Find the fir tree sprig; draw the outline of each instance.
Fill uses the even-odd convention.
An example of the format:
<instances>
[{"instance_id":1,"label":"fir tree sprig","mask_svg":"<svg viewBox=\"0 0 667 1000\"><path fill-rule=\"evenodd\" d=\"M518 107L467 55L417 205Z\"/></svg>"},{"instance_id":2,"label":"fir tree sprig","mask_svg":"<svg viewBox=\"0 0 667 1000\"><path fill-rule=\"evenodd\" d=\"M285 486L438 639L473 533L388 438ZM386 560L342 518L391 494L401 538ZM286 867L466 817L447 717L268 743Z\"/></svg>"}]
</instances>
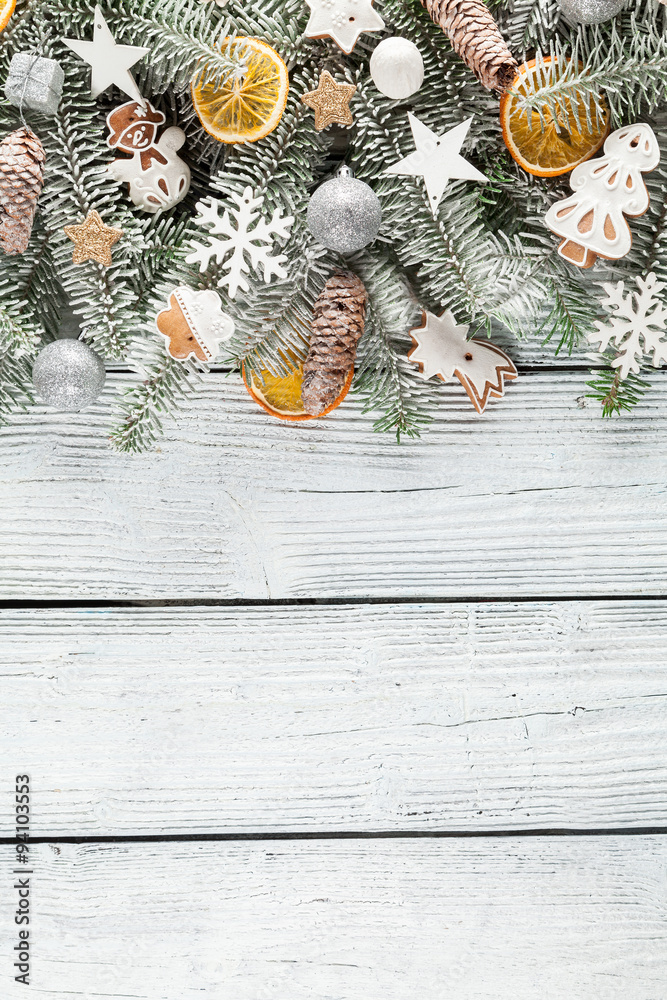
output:
<instances>
[{"instance_id":1,"label":"fir tree sprig","mask_svg":"<svg viewBox=\"0 0 667 1000\"><path fill-rule=\"evenodd\" d=\"M37 326L29 315L21 315L15 304L3 301L0 305L0 423L5 423L7 414L18 408L25 409L28 403L33 402L32 387L32 361L37 351L38 339Z\"/></svg>"},{"instance_id":2,"label":"fir tree sprig","mask_svg":"<svg viewBox=\"0 0 667 1000\"><path fill-rule=\"evenodd\" d=\"M667 87L667 36L664 32L665 13L654 14L652 0L646 0L639 9L607 25L583 27L565 39L553 38L546 53L554 62L552 69L543 74L544 84L528 94L519 95L521 105L528 111L557 120L562 116L577 115L580 104L584 107L587 121L591 123L592 109L597 116L605 116L605 101L614 121L652 112L663 101ZM537 53L538 63L543 54Z\"/></svg>"},{"instance_id":3,"label":"fir tree sprig","mask_svg":"<svg viewBox=\"0 0 667 1000\"><path fill-rule=\"evenodd\" d=\"M394 432L399 443L402 437L415 438L432 421L438 402L436 387L415 378L415 368L406 357L411 345L409 329L419 324L420 309L399 270L387 254L375 252L356 255L351 264L366 286L369 295L365 331L360 343L359 360L352 391L364 399L364 413L380 411L382 415L376 418L373 426L376 431ZM419 391L415 384L419 380L421 384Z\"/></svg>"},{"instance_id":4,"label":"fir tree sprig","mask_svg":"<svg viewBox=\"0 0 667 1000\"><path fill-rule=\"evenodd\" d=\"M39 205L43 226L51 233L51 252L60 283L72 307L79 317L83 338L91 343L104 356L122 359L136 329L135 317L132 311L133 295L126 274L134 269L145 249L142 226L126 206L122 191L105 173L110 151L105 145L98 111L90 96L89 84L79 66L60 43L53 46L60 62L67 67L63 101L50 130L42 135L47 156L44 189ZM82 264L73 264L71 242L64 233L64 225L82 222L91 209L96 209L105 221L122 229L125 235L114 249L114 264L108 268L92 261Z\"/></svg>"},{"instance_id":5,"label":"fir tree sprig","mask_svg":"<svg viewBox=\"0 0 667 1000\"><path fill-rule=\"evenodd\" d=\"M621 378L619 370L609 363L606 367L592 371L593 379L586 385L593 390L588 396L597 400L601 403L603 417L610 417L632 409L643 397L651 387L649 382L642 378L640 373L630 372L625 378ZM611 362L611 356L604 360Z\"/></svg>"},{"instance_id":6,"label":"fir tree sprig","mask_svg":"<svg viewBox=\"0 0 667 1000\"><path fill-rule=\"evenodd\" d=\"M500 3L490 5L494 11L499 27L511 50L518 58L534 47L547 48L552 35L558 30L561 20L561 11L556 0L501 0Z\"/></svg>"},{"instance_id":7,"label":"fir tree sprig","mask_svg":"<svg viewBox=\"0 0 667 1000\"><path fill-rule=\"evenodd\" d=\"M141 374L141 381L124 389L116 411L115 423L110 434L110 442L115 449L122 452L137 452L147 450L163 432L162 415L171 415L192 396L200 377L200 370L191 362L175 361L166 354L164 346L156 340L137 342L132 360L133 367Z\"/></svg>"},{"instance_id":8,"label":"fir tree sprig","mask_svg":"<svg viewBox=\"0 0 667 1000\"><path fill-rule=\"evenodd\" d=\"M38 226L33 235L34 254L5 258L5 265L0 271L0 415L4 420L4 415L17 407L24 408L33 399L31 374L32 364L44 337L52 338L58 330L63 299L61 288L54 280L54 271L50 248L50 234Z\"/></svg>"}]
</instances>

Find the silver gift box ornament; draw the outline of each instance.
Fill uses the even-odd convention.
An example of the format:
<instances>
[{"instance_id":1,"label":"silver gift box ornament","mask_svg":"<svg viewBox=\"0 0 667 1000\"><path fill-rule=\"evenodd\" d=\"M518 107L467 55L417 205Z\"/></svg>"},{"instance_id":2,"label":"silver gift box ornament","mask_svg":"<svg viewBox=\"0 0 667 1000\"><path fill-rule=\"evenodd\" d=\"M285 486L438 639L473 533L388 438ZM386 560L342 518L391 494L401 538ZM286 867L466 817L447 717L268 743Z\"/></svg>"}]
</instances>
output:
<instances>
[{"instance_id":1,"label":"silver gift box ornament","mask_svg":"<svg viewBox=\"0 0 667 1000\"><path fill-rule=\"evenodd\" d=\"M16 53L12 58L4 90L6 98L14 105L47 115L55 115L61 100L64 72L57 61L27 53Z\"/></svg>"}]
</instances>

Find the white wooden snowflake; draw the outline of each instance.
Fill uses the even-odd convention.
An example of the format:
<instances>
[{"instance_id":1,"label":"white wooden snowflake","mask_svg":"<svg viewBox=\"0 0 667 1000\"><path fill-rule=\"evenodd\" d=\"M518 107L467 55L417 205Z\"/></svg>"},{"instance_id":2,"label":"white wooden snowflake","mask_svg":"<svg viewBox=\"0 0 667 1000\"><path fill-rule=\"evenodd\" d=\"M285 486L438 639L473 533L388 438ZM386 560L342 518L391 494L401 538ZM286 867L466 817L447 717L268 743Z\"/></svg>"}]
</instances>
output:
<instances>
[{"instance_id":1,"label":"white wooden snowflake","mask_svg":"<svg viewBox=\"0 0 667 1000\"><path fill-rule=\"evenodd\" d=\"M666 285L658 280L653 272L645 278L639 276L635 279L639 290L625 293L624 282L601 284L608 297L600 304L613 312L607 322L596 321L597 331L587 334L591 344L599 344L600 351L605 351L611 342L619 349L618 356L610 363L619 369L620 377L624 378L631 372L639 372L642 359L653 351L652 364L656 367L667 360L667 341L663 339L667 328L667 312L659 295Z\"/></svg>"},{"instance_id":2,"label":"white wooden snowflake","mask_svg":"<svg viewBox=\"0 0 667 1000\"><path fill-rule=\"evenodd\" d=\"M272 254L276 238L285 239L289 237L294 218L290 216L283 217L281 209L276 209L269 221L260 217L264 198L254 196L251 188L247 187L241 196L233 192L230 196L238 208L224 211L224 215L220 218L221 203L213 198L196 203L199 214L195 220L198 225L209 228L208 245L192 241L193 253L186 258L188 263L200 263L200 271L205 271L213 258L228 272L219 279L218 286L227 285L230 298L235 298L239 288L246 292L250 289L244 275L250 273L250 266L258 275L261 269L265 282L269 283L273 276L284 279L288 276L284 266L288 259L286 254Z\"/></svg>"}]
</instances>

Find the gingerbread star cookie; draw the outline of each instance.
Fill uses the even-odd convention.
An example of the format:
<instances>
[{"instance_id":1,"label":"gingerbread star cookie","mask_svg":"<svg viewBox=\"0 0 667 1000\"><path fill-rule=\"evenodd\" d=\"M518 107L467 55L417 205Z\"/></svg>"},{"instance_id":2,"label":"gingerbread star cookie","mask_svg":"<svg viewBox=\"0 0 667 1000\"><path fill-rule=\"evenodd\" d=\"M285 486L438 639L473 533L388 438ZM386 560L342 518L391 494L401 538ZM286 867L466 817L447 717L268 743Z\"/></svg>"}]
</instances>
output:
<instances>
[{"instance_id":1,"label":"gingerbread star cookie","mask_svg":"<svg viewBox=\"0 0 667 1000\"><path fill-rule=\"evenodd\" d=\"M425 380L437 375L445 383L455 377L460 381L478 413L483 413L490 399L503 397L506 383L517 378L517 370L510 358L494 344L467 338L469 327L465 325L458 325L451 311L447 310L439 317L429 312L423 312L421 326L410 331L413 344L407 358L419 366L419 376Z\"/></svg>"},{"instance_id":2,"label":"gingerbread star cookie","mask_svg":"<svg viewBox=\"0 0 667 1000\"><path fill-rule=\"evenodd\" d=\"M357 87L351 84L338 84L329 72L325 70L321 73L317 89L303 95L301 99L303 103L312 108L315 113L315 128L320 131L335 123L343 125L353 125L353 118L349 105Z\"/></svg>"},{"instance_id":3,"label":"gingerbread star cookie","mask_svg":"<svg viewBox=\"0 0 667 1000\"><path fill-rule=\"evenodd\" d=\"M97 211L91 209L83 223L63 227L66 234L74 243L73 262L77 264L82 263L88 260L93 260L105 266L110 266L112 262L111 247L124 235L123 230L106 225Z\"/></svg>"}]
</instances>

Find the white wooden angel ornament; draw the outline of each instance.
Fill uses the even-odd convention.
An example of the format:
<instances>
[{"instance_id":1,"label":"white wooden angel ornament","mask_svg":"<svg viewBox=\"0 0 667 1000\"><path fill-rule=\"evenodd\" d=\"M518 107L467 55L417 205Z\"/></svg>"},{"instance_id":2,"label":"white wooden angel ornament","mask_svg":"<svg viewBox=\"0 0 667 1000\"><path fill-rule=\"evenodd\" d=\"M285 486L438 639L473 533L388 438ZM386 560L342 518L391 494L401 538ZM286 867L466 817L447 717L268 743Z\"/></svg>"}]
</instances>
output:
<instances>
[{"instance_id":1,"label":"white wooden angel ornament","mask_svg":"<svg viewBox=\"0 0 667 1000\"><path fill-rule=\"evenodd\" d=\"M581 268L590 268L598 258L619 259L629 252L632 242L632 234L624 216L636 217L646 213L650 198L641 174L654 170L661 160L657 139L649 125L639 123L619 129L611 134L604 143L604 156L577 165L569 177L573 195L552 205L546 213L545 222L548 228L563 239L557 251L564 259Z\"/></svg>"},{"instance_id":2,"label":"white wooden angel ornament","mask_svg":"<svg viewBox=\"0 0 667 1000\"><path fill-rule=\"evenodd\" d=\"M176 126L168 127L157 140L157 130L166 120L164 113L155 110L147 100L143 103L130 101L113 110L107 117L107 123L110 133L107 144L131 155L131 159L117 158L108 167L108 173L118 182L129 182L129 196L133 203L145 211L153 214L161 210L168 209L180 202L186 195L190 185L190 171L188 165L176 154L185 141L185 132Z\"/></svg>"},{"instance_id":3,"label":"white wooden angel ornament","mask_svg":"<svg viewBox=\"0 0 667 1000\"><path fill-rule=\"evenodd\" d=\"M437 375L444 383L455 377L460 381L478 413L483 413L490 398L498 398L504 395L505 383L517 378L518 374L514 363L501 349L490 343L467 338L469 326L457 324L451 312L447 310L439 317L429 312L422 312L422 326L410 330L413 346L407 357L419 366L419 375L425 380Z\"/></svg>"}]
</instances>

